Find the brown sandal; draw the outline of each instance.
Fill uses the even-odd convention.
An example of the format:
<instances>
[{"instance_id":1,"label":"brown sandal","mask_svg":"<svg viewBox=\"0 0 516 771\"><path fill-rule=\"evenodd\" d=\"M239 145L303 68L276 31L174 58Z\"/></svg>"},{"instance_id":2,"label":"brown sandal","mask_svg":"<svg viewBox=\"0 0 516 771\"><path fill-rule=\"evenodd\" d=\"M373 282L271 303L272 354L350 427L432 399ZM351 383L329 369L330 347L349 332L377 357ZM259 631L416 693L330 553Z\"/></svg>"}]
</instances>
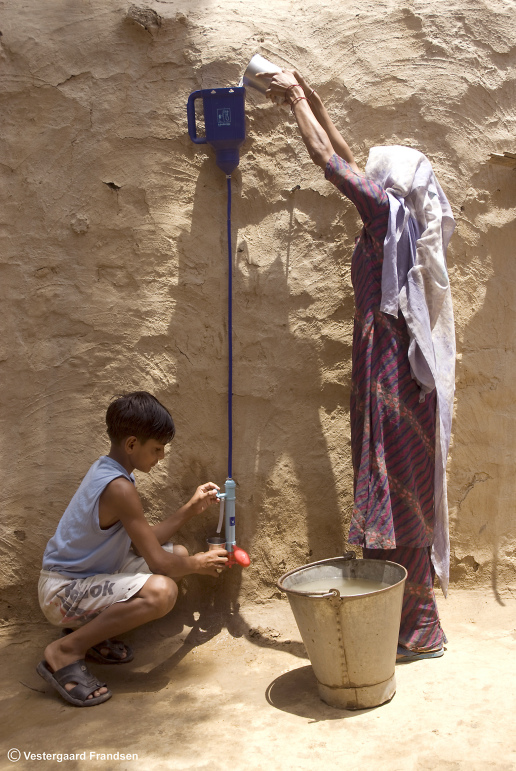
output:
<instances>
[{"instance_id":1,"label":"brown sandal","mask_svg":"<svg viewBox=\"0 0 516 771\"><path fill-rule=\"evenodd\" d=\"M128 663L134 659L134 654L132 648L119 640L111 639L107 639L91 647L86 653L86 657L102 664L123 664ZM62 636L66 636L75 630L66 627L62 632ZM102 650L108 650L107 654L103 653ZM121 654L126 653L125 657Z\"/></svg>"},{"instance_id":2,"label":"brown sandal","mask_svg":"<svg viewBox=\"0 0 516 771\"><path fill-rule=\"evenodd\" d=\"M43 660L38 664L36 669L39 675L44 679L69 703L75 706L82 707L94 706L109 700L113 695L110 690L99 696L88 699L88 696L100 688L105 687L106 683L101 683L87 668L84 660L82 659L53 672L47 662ZM65 689L65 685L72 682L77 684L70 690Z\"/></svg>"}]
</instances>

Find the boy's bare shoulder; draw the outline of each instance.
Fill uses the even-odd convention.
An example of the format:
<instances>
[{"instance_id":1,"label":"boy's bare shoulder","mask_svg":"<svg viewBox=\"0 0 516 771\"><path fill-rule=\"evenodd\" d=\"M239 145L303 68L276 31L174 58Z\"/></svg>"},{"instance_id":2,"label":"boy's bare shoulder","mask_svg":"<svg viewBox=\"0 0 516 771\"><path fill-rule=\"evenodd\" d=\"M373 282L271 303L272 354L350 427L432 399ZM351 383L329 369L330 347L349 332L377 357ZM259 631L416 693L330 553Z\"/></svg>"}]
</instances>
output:
<instances>
[{"instance_id":1,"label":"boy's bare shoulder","mask_svg":"<svg viewBox=\"0 0 516 771\"><path fill-rule=\"evenodd\" d=\"M103 491L102 496L111 497L120 495L124 496L129 495L133 495L139 498L135 485L130 480L123 476L119 476L109 482Z\"/></svg>"},{"instance_id":2,"label":"boy's bare shoulder","mask_svg":"<svg viewBox=\"0 0 516 771\"><path fill-rule=\"evenodd\" d=\"M108 527L120 520L124 521L128 517L132 518L144 516L141 502L137 491L133 483L125 477L121 476L111 481L106 487L100 496L99 505L99 523L102 528Z\"/></svg>"}]
</instances>

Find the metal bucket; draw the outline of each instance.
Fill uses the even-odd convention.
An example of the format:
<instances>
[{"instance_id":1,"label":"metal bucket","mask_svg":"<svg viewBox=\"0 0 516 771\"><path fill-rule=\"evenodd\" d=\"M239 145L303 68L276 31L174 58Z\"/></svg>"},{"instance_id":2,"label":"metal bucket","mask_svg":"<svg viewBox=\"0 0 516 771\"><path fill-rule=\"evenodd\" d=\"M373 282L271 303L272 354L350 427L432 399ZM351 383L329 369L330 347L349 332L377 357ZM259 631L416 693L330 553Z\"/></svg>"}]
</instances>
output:
<instances>
[{"instance_id":1,"label":"metal bucket","mask_svg":"<svg viewBox=\"0 0 516 771\"><path fill-rule=\"evenodd\" d=\"M407 573L404 567L392 562L380 560L356 559L354 554L348 553L343 557L319 561L290 571L282 576L277 583L278 588L286 593L317 680L320 699L334 707L356 710L378 706L392 699L396 689L395 666L404 587ZM369 593L342 597L337 589L331 589L331 578L367 579L384 583L386 587ZM296 585L319 579L328 579L329 592L308 593L296 590Z\"/></svg>"}]
</instances>

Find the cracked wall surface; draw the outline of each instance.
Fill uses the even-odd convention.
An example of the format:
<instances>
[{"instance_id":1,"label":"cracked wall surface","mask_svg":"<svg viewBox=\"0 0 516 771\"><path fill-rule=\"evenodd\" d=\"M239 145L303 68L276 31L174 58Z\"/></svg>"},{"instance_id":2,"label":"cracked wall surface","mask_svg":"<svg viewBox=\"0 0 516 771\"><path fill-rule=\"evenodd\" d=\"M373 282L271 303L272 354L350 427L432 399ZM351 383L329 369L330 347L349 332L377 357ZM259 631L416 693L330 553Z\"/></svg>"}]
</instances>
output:
<instances>
[{"instance_id":1,"label":"cracked wall surface","mask_svg":"<svg viewBox=\"0 0 516 771\"><path fill-rule=\"evenodd\" d=\"M275 2L149 0L144 4L94 0L73 4L24 0L15 4L0 1L0 143L0 279L3 329L0 337L2 500L2 619L41 619L35 589L43 549L83 474L107 447L103 419L110 397L127 389L149 389L172 410L178 432L164 463L137 482L151 521L180 505L203 480L224 481L226 469L227 333L226 182L210 151L194 145L187 136L185 103L192 90L237 84L250 57L258 52L281 65L298 68L318 90L363 167L371 145L396 144L416 146L428 155L452 206L458 225L448 253L458 344L456 405L448 470L453 582L492 588L500 597L516 585L515 469L515 257L516 171L487 163L490 152L516 151L516 13L514 3L497 0L381 0L377 3ZM210 602L264 601L277 593L275 582L284 570L343 551L352 503L349 408L353 300L349 260L359 224L357 214L309 160L290 116L250 91L247 98L247 137L233 181L234 302L234 475L238 484L237 533L254 560L244 575L232 570L222 590L191 580L191 585ZM218 515L214 510L186 528L180 538L191 549L202 549Z\"/></svg>"}]
</instances>

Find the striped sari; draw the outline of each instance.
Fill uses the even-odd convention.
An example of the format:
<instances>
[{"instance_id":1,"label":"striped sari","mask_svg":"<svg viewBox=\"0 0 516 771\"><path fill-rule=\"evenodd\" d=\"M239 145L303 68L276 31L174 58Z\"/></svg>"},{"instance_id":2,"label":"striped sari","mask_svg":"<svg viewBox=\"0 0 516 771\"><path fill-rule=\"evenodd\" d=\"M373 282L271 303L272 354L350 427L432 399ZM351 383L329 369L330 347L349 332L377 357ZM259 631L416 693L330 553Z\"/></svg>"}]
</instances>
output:
<instances>
[{"instance_id":1,"label":"striped sari","mask_svg":"<svg viewBox=\"0 0 516 771\"><path fill-rule=\"evenodd\" d=\"M409 573L404 599L400 643L411 648L426 649L441 645L445 639L439 621L433 588L433 572L429 552L433 537L436 396L434 392L421 401L419 388L411 375L408 357L409 336L402 313L396 318L380 311L384 237L387 231L389 203L386 192L366 177L353 171L343 159L333 154L326 167L326 178L354 203L364 224L352 255L351 275L355 296L355 311L352 362L351 419L351 439L354 474L354 504L349 537L350 543L362 546L367 558L390 559L403 565Z\"/></svg>"}]
</instances>

